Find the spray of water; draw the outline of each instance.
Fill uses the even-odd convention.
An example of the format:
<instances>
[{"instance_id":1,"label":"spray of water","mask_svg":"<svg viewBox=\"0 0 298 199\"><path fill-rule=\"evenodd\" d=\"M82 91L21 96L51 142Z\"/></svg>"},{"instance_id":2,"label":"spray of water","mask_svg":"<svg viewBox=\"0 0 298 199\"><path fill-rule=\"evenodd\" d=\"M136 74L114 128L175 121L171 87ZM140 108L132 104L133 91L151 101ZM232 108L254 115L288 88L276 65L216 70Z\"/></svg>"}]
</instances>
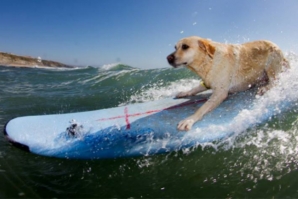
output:
<instances>
[{"instance_id":1,"label":"spray of water","mask_svg":"<svg viewBox=\"0 0 298 199\"><path fill-rule=\"evenodd\" d=\"M242 165L237 171L244 178L256 182L262 179L272 180L277 179L294 169L298 169L298 162L295 157L298 155L298 120L296 114L298 107L298 56L293 53L287 53L286 57L290 63L291 68L280 76L275 86L261 97L256 96L252 109L248 110L244 109L236 116L231 124L224 126L211 126L207 129L209 133L225 130L235 132L234 135L221 141L201 144L191 149L184 149L183 152L189 154L198 147L205 148L213 148L216 152L229 150L240 151L241 153L234 162L229 162L225 163L232 169L236 165ZM131 97L130 101L146 102L175 96L178 92L188 90L199 83L199 80L189 79L184 79L173 82L169 86L158 85L158 84ZM268 114L268 109L273 110L273 116L267 121L263 121L264 115ZM185 134L187 139L194 137L200 133L200 129L197 129L195 133ZM143 164L148 167L148 161ZM283 106L292 107L289 109L283 107ZM284 129L278 129L280 125Z\"/></svg>"}]
</instances>

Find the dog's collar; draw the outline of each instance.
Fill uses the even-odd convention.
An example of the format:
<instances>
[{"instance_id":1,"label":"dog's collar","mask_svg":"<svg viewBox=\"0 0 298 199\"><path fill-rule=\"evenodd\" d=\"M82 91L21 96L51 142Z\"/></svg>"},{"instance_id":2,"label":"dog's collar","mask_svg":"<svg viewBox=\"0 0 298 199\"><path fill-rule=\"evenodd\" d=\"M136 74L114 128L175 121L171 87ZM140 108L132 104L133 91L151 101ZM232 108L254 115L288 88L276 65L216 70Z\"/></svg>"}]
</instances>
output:
<instances>
[{"instance_id":1,"label":"dog's collar","mask_svg":"<svg viewBox=\"0 0 298 199\"><path fill-rule=\"evenodd\" d=\"M200 84L206 88L206 89L210 89L210 87L209 87L205 84L203 80L202 81L201 79Z\"/></svg>"}]
</instances>

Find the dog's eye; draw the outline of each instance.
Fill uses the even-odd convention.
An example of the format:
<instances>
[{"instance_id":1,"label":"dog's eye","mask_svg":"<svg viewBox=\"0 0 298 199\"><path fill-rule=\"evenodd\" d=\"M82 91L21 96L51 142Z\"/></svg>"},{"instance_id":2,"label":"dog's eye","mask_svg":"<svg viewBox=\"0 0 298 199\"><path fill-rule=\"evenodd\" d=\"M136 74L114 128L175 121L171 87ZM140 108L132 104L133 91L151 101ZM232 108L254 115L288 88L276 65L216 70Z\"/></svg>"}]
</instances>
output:
<instances>
[{"instance_id":1,"label":"dog's eye","mask_svg":"<svg viewBox=\"0 0 298 199\"><path fill-rule=\"evenodd\" d=\"M175 50L177 50L177 46L175 46Z\"/></svg>"},{"instance_id":2,"label":"dog's eye","mask_svg":"<svg viewBox=\"0 0 298 199\"><path fill-rule=\"evenodd\" d=\"M183 44L182 47L183 50L185 50L189 48L189 46L185 44Z\"/></svg>"}]
</instances>

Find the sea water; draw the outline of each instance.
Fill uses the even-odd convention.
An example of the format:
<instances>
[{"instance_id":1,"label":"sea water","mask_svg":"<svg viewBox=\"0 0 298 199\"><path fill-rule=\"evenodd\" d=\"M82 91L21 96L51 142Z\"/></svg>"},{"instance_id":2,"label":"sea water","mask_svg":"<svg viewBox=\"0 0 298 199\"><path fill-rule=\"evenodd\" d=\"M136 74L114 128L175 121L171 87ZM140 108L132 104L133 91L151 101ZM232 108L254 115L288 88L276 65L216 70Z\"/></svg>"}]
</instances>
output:
<instances>
[{"instance_id":1,"label":"sea water","mask_svg":"<svg viewBox=\"0 0 298 199\"><path fill-rule=\"evenodd\" d=\"M291 69L285 72L279 79L274 88L261 97L257 97L254 101L255 105L252 110L243 110L236 117L233 124L225 128L233 129L236 133L230 138L166 154L140 157L102 160L77 160L59 159L40 156L22 151L10 145L4 136L0 134L0 198L12 197L29 198L45 197L49 198L72 197L89 198L93 197L114 198L206 198L215 197L219 198L260 197L298 197L298 146L298 56L293 53L287 53L286 57L290 61ZM175 96L178 92L187 90L199 84L199 78L194 74L186 69L173 69L169 67L160 69L152 69L144 70L120 64L110 64L99 67L85 67L73 69L25 68L15 68L0 66L0 128L3 129L6 122L15 117L21 116L64 113L93 110L149 101ZM280 112L276 109L276 114L267 121L258 124L257 118L266 113L266 108L284 100L288 100L291 104L290 110ZM209 129L211 133L222 129Z\"/></svg>"}]
</instances>

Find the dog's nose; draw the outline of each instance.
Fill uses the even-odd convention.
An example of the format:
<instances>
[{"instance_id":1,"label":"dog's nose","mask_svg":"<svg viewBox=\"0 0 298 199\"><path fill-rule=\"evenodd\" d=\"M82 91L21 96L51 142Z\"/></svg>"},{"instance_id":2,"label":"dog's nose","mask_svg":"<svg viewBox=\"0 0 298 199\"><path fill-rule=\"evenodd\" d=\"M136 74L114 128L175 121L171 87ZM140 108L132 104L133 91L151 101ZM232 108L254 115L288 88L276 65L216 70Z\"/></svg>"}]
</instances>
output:
<instances>
[{"instance_id":1,"label":"dog's nose","mask_svg":"<svg viewBox=\"0 0 298 199\"><path fill-rule=\"evenodd\" d=\"M171 55L167 56L167 59L169 63L174 63L175 57L173 54L169 54Z\"/></svg>"}]
</instances>

